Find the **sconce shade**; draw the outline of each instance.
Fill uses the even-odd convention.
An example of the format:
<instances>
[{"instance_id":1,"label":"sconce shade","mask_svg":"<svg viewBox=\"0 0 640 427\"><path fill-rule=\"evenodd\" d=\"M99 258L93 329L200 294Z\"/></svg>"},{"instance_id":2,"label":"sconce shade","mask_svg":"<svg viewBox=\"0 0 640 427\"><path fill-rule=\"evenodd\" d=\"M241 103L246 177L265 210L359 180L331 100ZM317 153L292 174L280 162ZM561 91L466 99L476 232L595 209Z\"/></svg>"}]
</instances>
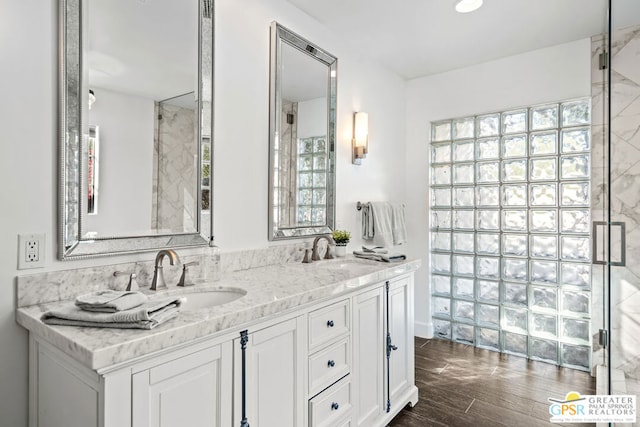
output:
<instances>
[{"instance_id":1,"label":"sconce shade","mask_svg":"<svg viewBox=\"0 0 640 427\"><path fill-rule=\"evenodd\" d=\"M356 112L354 115L354 127L352 145L353 154L352 159L352 164L360 165L363 158L365 158L368 151L368 113L362 112Z\"/></svg>"}]
</instances>

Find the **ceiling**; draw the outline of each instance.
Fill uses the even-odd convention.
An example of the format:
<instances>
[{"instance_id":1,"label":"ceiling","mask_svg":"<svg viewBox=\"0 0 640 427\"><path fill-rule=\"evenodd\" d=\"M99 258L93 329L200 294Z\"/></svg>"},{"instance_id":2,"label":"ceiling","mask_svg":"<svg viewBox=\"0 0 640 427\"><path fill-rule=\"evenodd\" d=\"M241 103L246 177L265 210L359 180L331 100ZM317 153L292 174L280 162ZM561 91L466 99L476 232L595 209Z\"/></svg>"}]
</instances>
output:
<instances>
[{"instance_id":1,"label":"ceiling","mask_svg":"<svg viewBox=\"0 0 640 427\"><path fill-rule=\"evenodd\" d=\"M377 61L406 79L435 74L525 52L581 39L605 32L607 0L484 0L484 6L473 13L461 14L454 11L455 0L397 0L393 1L373 0L287 0L350 43L352 48ZM613 0L615 26L623 27L640 23L640 0Z\"/></svg>"}]
</instances>

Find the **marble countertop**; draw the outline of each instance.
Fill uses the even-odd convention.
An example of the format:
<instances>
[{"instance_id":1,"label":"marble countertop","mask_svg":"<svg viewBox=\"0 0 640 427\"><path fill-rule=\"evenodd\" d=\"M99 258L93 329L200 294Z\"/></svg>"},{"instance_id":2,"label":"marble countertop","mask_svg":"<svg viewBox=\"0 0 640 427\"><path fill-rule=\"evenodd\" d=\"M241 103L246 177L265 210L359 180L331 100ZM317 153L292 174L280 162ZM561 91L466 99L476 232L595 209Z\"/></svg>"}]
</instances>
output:
<instances>
[{"instance_id":1,"label":"marble countertop","mask_svg":"<svg viewBox=\"0 0 640 427\"><path fill-rule=\"evenodd\" d=\"M149 331L140 330L60 326L46 325L39 319L44 312L71 302L68 300L31 305L18 308L16 315L17 322L33 333L44 338L65 353L87 366L97 371L171 347L201 338L224 333L252 322L351 292L405 273L413 272L420 267L420 260L408 260L396 263L378 262L347 257L307 264L299 263L286 263L228 273L212 284L202 283L186 289L184 293L201 291L214 288L238 288L246 291L246 295L229 303L209 308L190 311L182 310L177 317ZM169 292L175 294L178 288L173 287ZM163 291L158 293L158 298L167 293Z\"/></svg>"}]
</instances>

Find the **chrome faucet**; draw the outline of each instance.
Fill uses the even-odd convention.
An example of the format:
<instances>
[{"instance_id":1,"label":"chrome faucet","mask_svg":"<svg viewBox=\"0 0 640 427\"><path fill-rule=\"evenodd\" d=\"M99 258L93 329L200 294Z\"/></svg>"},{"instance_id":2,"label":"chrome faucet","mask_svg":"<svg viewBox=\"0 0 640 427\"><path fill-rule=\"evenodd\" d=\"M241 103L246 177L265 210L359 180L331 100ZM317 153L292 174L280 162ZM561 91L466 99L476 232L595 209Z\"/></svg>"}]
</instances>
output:
<instances>
[{"instance_id":1,"label":"chrome faucet","mask_svg":"<svg viewBox=\"0 0 640 427\"><path fill-rule=\"evenodd\" d=\"M314 239L313 243L312 252L312 261L317 261L321 259L318 252L318 243L320 239L327 239L327 246L325 254L324 259L333 259L334 255L331 252L331 247L336 245L331 235L320 235Z\"/></svg>"},{"instance_id":2,"label":"chrome faucet","mask_svg":"<svg viewBox=\"0 0 640 427\"><path fill-rule=\"evenodd\" d=\"M169 256L170 265L174 265L176 261L179 261L178 255L175 251L168 249L170 250L160 250L157 255L155 261L154 275L152 281L150 289L154 291L159 289L163 289L167 288L164 278L163 273L163 268L162 263L165 256Z\"/></svg>"}]
</instances>

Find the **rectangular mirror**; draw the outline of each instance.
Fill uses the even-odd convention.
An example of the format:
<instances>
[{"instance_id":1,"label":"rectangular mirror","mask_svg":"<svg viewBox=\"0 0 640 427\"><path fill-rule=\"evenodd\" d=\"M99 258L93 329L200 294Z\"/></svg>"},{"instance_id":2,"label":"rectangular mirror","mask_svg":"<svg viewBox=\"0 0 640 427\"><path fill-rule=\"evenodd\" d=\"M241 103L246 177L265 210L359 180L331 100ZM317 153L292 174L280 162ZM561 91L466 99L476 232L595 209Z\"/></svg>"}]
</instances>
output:
<instances>
[{"instance_id":1,"label":"rectangular mirror","mask_svg":"<svg viewBox=\"0 0 640 427\"><path fill-rule=\"evenodd\" d=\"M270 140L269 191L269 239L274 240L304 237L329 233L334 227L335 205L335 134L337 74L337 58L274 21L271 26Z\"/></svg>"},{"instance_id":2,"label":"rectangular mirror","mask_svg":"<svg viewBox=\"0 0 640 427\"><path fill-rule=\"evenodd\" d=\"M162 248L207 245L211 234L211 160L213 57L213 0L60 0L60 13L59 258L66 259L155 250Z\"/></svg>"}]
</instances>

